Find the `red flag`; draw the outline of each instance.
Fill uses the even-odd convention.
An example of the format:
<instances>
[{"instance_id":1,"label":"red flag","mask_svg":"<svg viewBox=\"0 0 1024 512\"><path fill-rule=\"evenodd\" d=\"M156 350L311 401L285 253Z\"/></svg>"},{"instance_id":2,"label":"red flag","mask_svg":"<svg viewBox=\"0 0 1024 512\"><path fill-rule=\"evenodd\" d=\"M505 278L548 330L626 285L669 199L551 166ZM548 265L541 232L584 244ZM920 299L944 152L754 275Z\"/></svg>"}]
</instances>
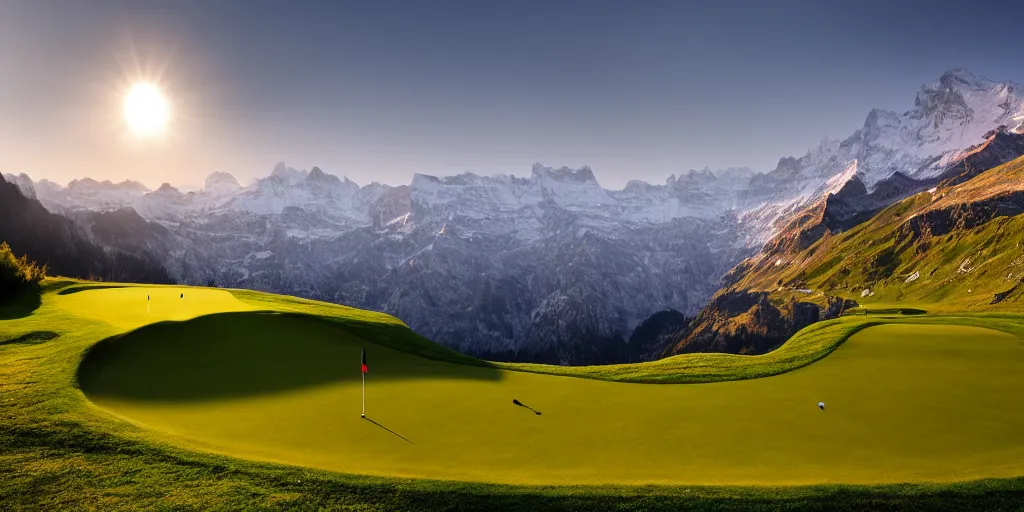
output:
<instances>
[{"instance_id":1,"label":"red flag","mask_svg":"<svg viewBox=\"0 0 1024 512\"><path fill-rule=\"evenodd\" d=\"M362 349L361 362L361 370L363 374L368 373L368 368L366 360L366 352L365 348Z\"/></svg>"}]
</instances>

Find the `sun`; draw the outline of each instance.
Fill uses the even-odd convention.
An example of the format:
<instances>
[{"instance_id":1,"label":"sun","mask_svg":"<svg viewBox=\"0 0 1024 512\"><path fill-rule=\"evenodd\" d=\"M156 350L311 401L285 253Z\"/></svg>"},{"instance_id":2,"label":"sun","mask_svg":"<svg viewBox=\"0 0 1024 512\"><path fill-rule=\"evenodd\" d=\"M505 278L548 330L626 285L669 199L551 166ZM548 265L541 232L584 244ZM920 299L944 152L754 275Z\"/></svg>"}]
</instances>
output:
<instances>
[{"instance_id":1,"label":"sun","mask_svg":"<svg viewBox=\"0 0 1024 512\"><path fill-rule=\"evenodd\" d=\"M131 87L124 99L123 110L124 119L131 131L138 136L145 137L157 136L163 133L167 125L170 115L170 108L166 98L159 88L150 83L137 83Z\"/></svg>"}]
</instances>

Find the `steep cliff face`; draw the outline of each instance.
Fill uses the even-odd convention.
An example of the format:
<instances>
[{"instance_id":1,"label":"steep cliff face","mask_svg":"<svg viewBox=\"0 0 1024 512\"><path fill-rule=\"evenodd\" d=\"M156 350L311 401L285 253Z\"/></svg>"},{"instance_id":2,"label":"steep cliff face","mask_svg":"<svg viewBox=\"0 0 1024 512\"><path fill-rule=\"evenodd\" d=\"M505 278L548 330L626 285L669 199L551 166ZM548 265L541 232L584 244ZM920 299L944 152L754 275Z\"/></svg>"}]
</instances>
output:
<instances>
[{"instance_id":1,"label":"steep cliff face","mask_svg":"<svg viewBox=\"0 0 1024 512\"><path fill-rule=\"evenodd\" d=\"M666 347L670 346L677 337L690 323L693 319L678 311L672 310L664 310L656 313L645 320L634 330L628 341L631 352L631 360L639 361L659 358Z\"/></svg>"},{"instance_id":2,"label":"steep cliff face","mask_svg":"<svg viewBox=\"0 0 1024 512\"><path fill-rule=\"evenodd\" d=\"M868 190L860 174L853 174L842 187L790 218L776 236L765 245L764 252L771 253L806 249L823 237L827 233L840 233L866 221L884 208L913 195L939 185L948 187L968 181L985 171L1013 160L1024 154L1024 135L1007 132L1003 126L987 135L984 142L964 152L961 158L953 162L937 176L920 180L912 178L900 172L896 172L878 183L873 190Z\"/></svg>"},{"instance_id":3,"label":"steep cliff face","mask_svg":"<svg viewBox=\"0 0 1024 512\"><path fill-rule=\"evenodd\" d=\"M801 329L819 321L838 317L843 311L857 306L856 301L825 295L823 304L800 300L793 296L774 304L771 292L730 291L717 295L693 321L676 335L665 351L665 355L695 352L721 352L741 354L763 354L776 348Z\"/></svg>"},{"instance_id":4,"label":"steep cliff face","mask_svg":"<svg viewBox=\"0 0 1024 512\"><path fill-rule=\"evenodd\" d=\"M380 237L368 230L343 236L338 243L352 251L335 262L338 271L317 284L319 291L340 302L373 304L398 316L426 336L467 352L492 358L583 364L619 362L633 358L628 342L633 328L651 313L667 307L694 312L718 287L718 276L744 253L735 247L739 239L719 221L682 220L663 226L638 227L627 232L608 234L579 226L572 216L564 213L557 219L544 219L552 232L520 242L514 233L487 235L477 229L467 232L457 217L433 225L421 226L413 216L389 227L394 236ZM313 253L317 255L319 244L312 244Z\"/></svg>"}]
</instances>

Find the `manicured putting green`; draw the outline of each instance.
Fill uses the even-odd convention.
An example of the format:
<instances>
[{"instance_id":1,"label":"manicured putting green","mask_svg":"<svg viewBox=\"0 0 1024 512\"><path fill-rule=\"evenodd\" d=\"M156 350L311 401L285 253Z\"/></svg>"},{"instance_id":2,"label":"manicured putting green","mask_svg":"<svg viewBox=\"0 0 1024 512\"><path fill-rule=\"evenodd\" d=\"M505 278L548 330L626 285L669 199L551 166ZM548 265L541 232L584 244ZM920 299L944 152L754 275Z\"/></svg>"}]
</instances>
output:
<instances>
[{"instance_id":1,"label":"manicured putting green","mask_svg":"<svg viewBox=\"0 0 1024 512\"><path fill-rule=\"evenodd\" d=\"M132 328L164 320L185 320L199 316L230 311L248 311L254 308L238 300L228 291L215 289L182 287L139 287L133 286L121 287L115 286L105 287L100 286L73 287L55 296L61 309L80 316L99 319L118 327Z\"/></svg>"},{"instance_id":2,"label":"manicured putting green","mask_svg":"<svg viewBox=\"0 0 1024 512\"><path fill-rule=\"evenodd\" d=\"M779 376L747 381L689 385L624 384L465 366L428 360L361 341L329 323L303 317L266 313L230 313L146 327L100 344L84 360L79 376L84 392L97 404L159 432L158 437L193 447L237 456L361 474L538 484L661 483L686 484L775 484L946 481L1024 475L1024 378L1024 341L999 331L970 327L904 324L872 327L858 333L832 355L808 367ZM365 345L368 351L367 420L360 419L359 351ZM512 403L513 398L544 413L539 416Z\"/></svg>"}]
</instances>

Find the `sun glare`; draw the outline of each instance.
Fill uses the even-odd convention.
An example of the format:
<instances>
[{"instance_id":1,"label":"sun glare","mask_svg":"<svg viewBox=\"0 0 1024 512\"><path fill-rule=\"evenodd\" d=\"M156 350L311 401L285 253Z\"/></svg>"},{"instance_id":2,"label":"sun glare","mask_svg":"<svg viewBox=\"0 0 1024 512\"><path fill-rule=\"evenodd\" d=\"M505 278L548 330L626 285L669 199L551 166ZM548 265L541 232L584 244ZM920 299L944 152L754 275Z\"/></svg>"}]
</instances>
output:
<instances>
[{"instance_id":1,"label":"sun glare","mask_svg":"<svg viewBox=\"0 0 1024 512\"><path fill-rule=\"evenodd\" d=\"M136 135L146 137L159 135L165 130L169 117L169 105L163 93L155 86L149 83L140 83L133 85L125 97L123 109L124 118L130 130Z\"/></svg>"}]
</instances>

